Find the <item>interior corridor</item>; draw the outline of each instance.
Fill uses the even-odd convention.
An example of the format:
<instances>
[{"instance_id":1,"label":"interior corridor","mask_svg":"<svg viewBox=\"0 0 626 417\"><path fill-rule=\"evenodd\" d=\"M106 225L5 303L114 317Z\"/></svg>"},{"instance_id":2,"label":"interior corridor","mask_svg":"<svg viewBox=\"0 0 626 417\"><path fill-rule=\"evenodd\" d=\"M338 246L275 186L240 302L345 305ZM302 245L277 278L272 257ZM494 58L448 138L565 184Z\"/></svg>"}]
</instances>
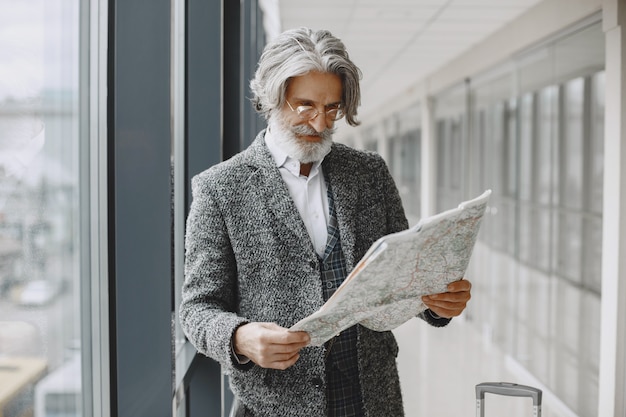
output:
<instances>
[{"instance_id":1,"label":"interior corridor","mask_svg":"<svg viewBox=\"0 0 626 417\"><path fill-rule=\"evenodd\" d=\"M577 416L511 358L503 354L498 347L490 343L487 330L479 332L473 323L463 317L454 320L445 328L433 328L416 318L393 330L400 346L398 361L404 400L406 417L430 416L447 417L476 416L475 399L475 385L482 382L510 382L537 387L543 390L543 399L542 416L547 417L573 417ZM503 397L486 393L485 404L485 417L522 417L532 415L532 400L528 398ZM475 296L469 303L480 303L480 296Z\"/></svg>"}]
</instances>

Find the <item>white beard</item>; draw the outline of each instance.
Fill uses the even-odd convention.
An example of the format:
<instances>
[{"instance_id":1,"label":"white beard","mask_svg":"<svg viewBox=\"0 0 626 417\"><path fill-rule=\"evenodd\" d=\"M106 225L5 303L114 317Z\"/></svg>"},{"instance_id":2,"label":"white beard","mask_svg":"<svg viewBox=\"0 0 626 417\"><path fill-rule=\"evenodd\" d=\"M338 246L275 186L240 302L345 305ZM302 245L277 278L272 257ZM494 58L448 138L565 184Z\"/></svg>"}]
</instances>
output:
<instances>
[{"instance_id":1,"label":"white beard","mask_svg":"<svg viewBox=\"0 0 626 417\"><path fill-rule=\"evenodd\" d=\"M330 152L332 144L332 135L336 129L334 128L327 129L320 133L308 125L288 126L286 121L280 115L276 115L270 119L269 124L274 139L277 145L290 157L304 163L311 163L321 160ZM299 139L297 135L320 136L321 141L317 142L311 142ZM317 117L323 117L322 114Z\"/></svg>"}]
</instances>

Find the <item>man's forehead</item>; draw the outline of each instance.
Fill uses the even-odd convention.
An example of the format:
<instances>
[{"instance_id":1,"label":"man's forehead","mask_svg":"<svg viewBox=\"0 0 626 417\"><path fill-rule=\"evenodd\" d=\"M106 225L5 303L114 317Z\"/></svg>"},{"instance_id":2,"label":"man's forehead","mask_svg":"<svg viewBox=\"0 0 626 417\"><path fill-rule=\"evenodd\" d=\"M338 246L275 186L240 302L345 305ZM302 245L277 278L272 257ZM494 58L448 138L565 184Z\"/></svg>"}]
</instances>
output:
<instances>
[{"instance_id":1,"label":"man's forehead","mask_svg":"<svg viewBox=\"0 0 626 417\"><path fill-rule=\"evenodd\" d=\"M288 97L293 100L312 101L328 104L341 101L342 93L342 84L341 79L337 74L327 73L311 72L301 76L293 77L288 85L287 92Z\"/></svg>"}]
</instances>

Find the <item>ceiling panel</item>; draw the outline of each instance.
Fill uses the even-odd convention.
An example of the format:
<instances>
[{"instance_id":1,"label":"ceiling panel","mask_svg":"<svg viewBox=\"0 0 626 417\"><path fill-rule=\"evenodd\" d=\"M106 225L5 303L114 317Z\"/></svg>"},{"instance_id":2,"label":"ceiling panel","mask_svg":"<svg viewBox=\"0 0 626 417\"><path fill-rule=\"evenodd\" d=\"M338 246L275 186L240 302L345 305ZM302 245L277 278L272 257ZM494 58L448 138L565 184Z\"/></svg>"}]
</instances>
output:
<instances>
[{"instance_id":1,"label":"ceiling panel","mask_svg":"<svg viewBox=\"0 0 626 417\"><path fill-rule=\"evenodd\" d=\"M384 0L348 0L340 2L336 0L321 0L313 2L302 0L279 0L281 30L303 26L315 29L327 29L344 41L351 57L363 72L362 92L363 98L360 114L366 116L368 112L402 92L409 86L432 73L539 2L541 0Z\"/></svg>"}]
</instances>

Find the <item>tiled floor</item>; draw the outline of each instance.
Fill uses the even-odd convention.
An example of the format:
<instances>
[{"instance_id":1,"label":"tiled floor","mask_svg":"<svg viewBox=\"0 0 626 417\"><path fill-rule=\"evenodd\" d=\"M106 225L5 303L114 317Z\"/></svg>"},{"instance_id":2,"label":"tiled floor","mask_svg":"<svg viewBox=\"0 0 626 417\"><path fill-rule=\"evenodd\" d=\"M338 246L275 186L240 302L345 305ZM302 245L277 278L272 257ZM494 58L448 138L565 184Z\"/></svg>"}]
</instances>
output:
<instances>
[{"instance_id":1,"label":"tiled floor","mask_svg":"<svg viewBox=\"0 0 626 417\"><path fill-rule=\"evenodd\" d=\"M523 370L516 370L515 365L476 330L476 326L459 317L444 328L434 328L415 318L393 331L400 345L398 363L404 398L406 417L459 417L476 415L475 385L482 382L505 381L528 385L537 386L532 377L525 376ZM528 398L501 397L487 393L485 403L485 417L520 417L532 415L532 401ZM544 392L543 417L572 417L572 413L562 407L558 400L550 397L549 393Z\"/></svg>"}]
</instances>

